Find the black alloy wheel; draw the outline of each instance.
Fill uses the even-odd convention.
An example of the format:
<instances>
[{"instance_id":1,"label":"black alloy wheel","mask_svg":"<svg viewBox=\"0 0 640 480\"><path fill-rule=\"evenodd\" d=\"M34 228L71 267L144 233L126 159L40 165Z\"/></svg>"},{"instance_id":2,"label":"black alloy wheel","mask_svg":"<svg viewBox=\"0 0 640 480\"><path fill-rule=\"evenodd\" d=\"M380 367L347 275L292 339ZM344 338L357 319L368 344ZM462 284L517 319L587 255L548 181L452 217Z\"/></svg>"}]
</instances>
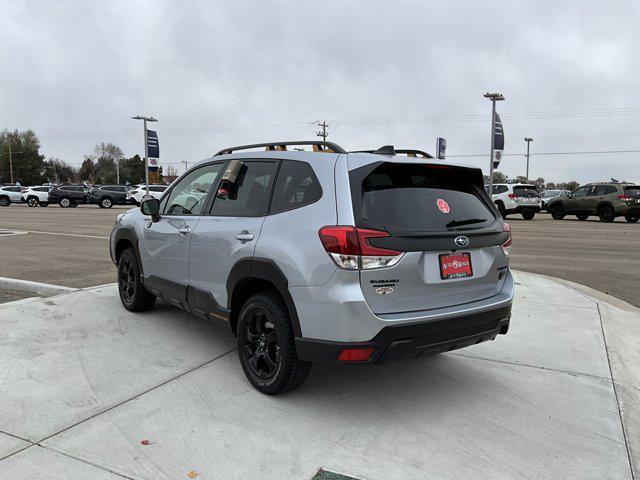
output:
<instances>
[{"instance_id":1,"label":"black alloy wheel","mask_svg":"<svg viewBox=\"0 0 640 480\"><path fill-rule=\"evenodd\" d=\"M27 199L27 203L29 207L37 207L39 204L38 199L35 197L30 197Z\"/></svg>"},{"instance_id":2,"label":"black alloy wheel","mask_svg":"<svg viewBox=\"0 0 640 480\"><path fill-rule=\"evenodd\" d=\"M628 223L637 223L640 218L640 216L626 215L625 214L625 218Z\"/></svg>"},{"instance_id":3,"label":"black alloy wheel","mask_svg":"<svg viewBox=\"0 0 640 480\"><path fill-rule=\"evenodd\" d=\"M263 393L273 395L283 393L299 387L307 379L312 366L311 362L300 360L297 355L294 342L294 335L288 311L282 299L276 293L264 292L252 296L245 302L240 313L236 329L237 335L237 349L240 362L246 377L254 388Z\"/></svg>"},{"instance_id":4,"label":"black alloy wheel","mask_svg":"<svg viewBox=\"0 0 640 480\"><path fill-rule=\"evenodd\" d=\"M562 206L558 205L555 205L551 207L550 212L553 219L557 220L561 220L563 219L565 215Z\"/></svg>"},{"instance_id":5,"label":"black alloy wheel","mask_svg":"<svg viewBox=\"0 0 640 480\"><path fill-rule=\"evenodd\" d=\"M604 222L609 223L614 221L615 219L615 213L613 209L609 206L604 206L599 209L599 217L602 222Z\"/></svg>"},{"instance_id":6,"label":"black alloy wheel","mask_svg":"<svg viewBox=\"0 0 640 480\"><path fill-rule=\"evenodd\" d=\"M118 288L122 304L127 310L137 312L151 309L155 303L156 297L145 289L142 283L136 255L134 250L130 247L123 252L118 261Z\"/></svg>"}]
</instances>

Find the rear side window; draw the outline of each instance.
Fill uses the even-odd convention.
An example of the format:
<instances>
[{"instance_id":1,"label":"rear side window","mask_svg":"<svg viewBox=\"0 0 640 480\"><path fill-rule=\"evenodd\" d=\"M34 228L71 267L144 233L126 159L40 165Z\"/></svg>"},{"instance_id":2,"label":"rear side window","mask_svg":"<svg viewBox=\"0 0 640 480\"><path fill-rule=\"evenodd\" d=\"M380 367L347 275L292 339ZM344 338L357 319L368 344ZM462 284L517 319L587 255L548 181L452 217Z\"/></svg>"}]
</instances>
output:
<instances>
[{"instance_id":1,"label":"rear side window","mask_svg":"<svg viewBox=\"0 0 640 480\"><path fill-rule=\"evenodd\" d=\"M220 216L254 217L264 215L267 209L270 188L275 172L275 163L263 161L244 161L235 182L220 188L217 193L213 204L212 215Z\"/></svg>"},{"instance_id":2,"label":"rear side window","mask_svg":"<svg viewBox=\"0 0 640 480\"><path fill-rule=\"evenodd\" d=\"M305 162L287 160L282 162L275 185L270 213L278 213L308 205L315 202L321 198L322 194L322 190L319 182L311 166Z\"/></svg>"},{"instance_id":3,"label":"rear side window","mask_svg":"<svg viewBox=\"0 0 640 480\"><path fill-rule=\"evenodd\" d=\"M519 197L540 197L540 195L535 188L535 186L514 186L513 189L514 194Z\"/></svg>"},{"instance_id":4,"label":"rear side window","mask_svg":"<svg viewBox=\"0 0 640 480\"><path fill-rule=\"evenodd\" d=\"M168 187L160 186L150 186L149 189L150 191L157 192L163 192Z\"/></svg>"},{"instance_id":5,"label":"rear side window","mask_svg":"<svg viewBox=\"0 0 640 480\"><path fill-rule=\"evenodd\" d=\"M466 221L469 228L485 226L496 218L469 176L463 169L453 168L436 168L428 165L383 163L366 176L359 185L353 185L357 175L351 175L352 193L357 226L387 229L397 228L412 231L443 231L453 226L452 222Z\"/></svg>"},{"instance_id":6,"label":"rear side window","mask_svg":"<svg viewBox=\"0 0 640 480\"><path fill-rule=\"evenodd\" d=\"M505 185L495 185L497 186L493 186L493 194L499 194L504 193L508 191L508 187Z\"/></svg>"},{"instance_id":7,"label":"rear side window","mask_svg":"<svg viewBox=\"0 0 640 480\"><path fill-rule=\"evenodd\" d=\"M630 196L636 198L640 198L640 186L628 186L624 188L624 191L625 195Z\"/></svg>"}]
</instances>

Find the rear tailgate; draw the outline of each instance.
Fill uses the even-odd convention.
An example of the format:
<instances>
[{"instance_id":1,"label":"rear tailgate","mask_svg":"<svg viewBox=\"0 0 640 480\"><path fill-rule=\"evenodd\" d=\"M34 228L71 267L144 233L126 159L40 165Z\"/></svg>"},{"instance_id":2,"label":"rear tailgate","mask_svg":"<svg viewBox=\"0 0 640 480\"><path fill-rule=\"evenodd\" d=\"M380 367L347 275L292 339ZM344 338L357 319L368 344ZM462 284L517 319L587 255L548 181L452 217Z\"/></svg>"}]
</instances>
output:
<instances>
[{"instance_id":1,"label":"rear tailgate","mask_svg":"<svg viewBox=\"0 0 640 480\"><path fill-rule=\"evenodd\" d=\"M405 252L403 257L395 266L361 271L360 278L363 294L372 311L380 314L406 312L453 306L488 298L499 293L508 258L500 247L509 237L498 219L484 190L482 175L479 170L438 164L378 162L349 171L356 227L385 231L390 235L367 240L372 246Z\"/></svg>"}]
</instances>

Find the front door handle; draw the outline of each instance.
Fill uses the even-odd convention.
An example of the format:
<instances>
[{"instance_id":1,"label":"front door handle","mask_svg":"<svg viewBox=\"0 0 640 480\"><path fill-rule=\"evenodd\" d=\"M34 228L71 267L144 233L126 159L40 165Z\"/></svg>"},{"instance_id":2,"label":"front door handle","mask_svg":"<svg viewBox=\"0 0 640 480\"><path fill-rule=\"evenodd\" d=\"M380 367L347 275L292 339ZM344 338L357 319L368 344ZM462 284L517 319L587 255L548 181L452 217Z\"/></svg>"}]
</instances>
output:
<instances>
[{"instance_id":1,"label":"front door handle","mask_svg":"<svg viewBox=\"0 0 640 480\"><path fill-rule=\"evenodd\" d=\"M236 235L236 239L242 242L243 243L251 241L254 239L254 235L250 233L246 230L243 230L243 231Z\"/></svg>"},{"instance_id":2,"label":"front door handle","mask_svg":"<svg viewBox=\"0 0 640 480\"><path fill-rule=\"evenodd\" d=\"M179 230L180 235L185 236L191 233L191 228L187 226L185 226Z\"/></svg>"}]
</instances>

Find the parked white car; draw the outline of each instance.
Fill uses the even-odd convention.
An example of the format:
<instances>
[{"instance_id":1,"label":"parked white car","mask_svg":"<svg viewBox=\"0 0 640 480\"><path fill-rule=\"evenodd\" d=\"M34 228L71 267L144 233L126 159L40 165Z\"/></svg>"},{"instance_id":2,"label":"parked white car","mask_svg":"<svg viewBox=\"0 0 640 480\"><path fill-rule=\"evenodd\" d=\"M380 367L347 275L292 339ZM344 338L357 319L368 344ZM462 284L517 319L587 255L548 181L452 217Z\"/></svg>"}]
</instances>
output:
<instances>
[{"instance_id":1,"label":"parked white car","mask_svg":"<svg viewBox=\"0 0 640 480\"><path fill-rule=\"evenodd\" d=\"M493 184L492 199L503 218L510 214L521 214L525 220L532 220L535 216L535 214L541 211L541 197L534 185L528 184Z\"/></svg>"},{"instance_id":2,"label":"parked white car","mask_svg":"<svg viewBox=\"0 0 640 480\"><path fill-rule=\"evenodd\" d=\"M4 207L9 206L13 203L18 203L22 202L21 193L24 187L16 186L4 186L0 188L0 206Z\"/></svg>"},{"instance_id":3,"label":"parked white car","mask_svg":"<svg viewBox=\"0 0 640 480\"><path fill-rule=\"evenodd\" d=\"M142 199L146 194L146 185L137 185L127 192L126 200L130 203L134 203L137 205L141 204ZM154 198L160 199L163 193L167 189L167 185L149 185L149 195Z\"/></svg>"},{"instance_id":4,"label":"parked white car","mask_svg":"<svg viewBox=\"0 0 640 480\"><path fill-rule=\"evenodd\" d=\"M21 201L27 203L29 207L35 207L39 206L44 207L48 206L49 190L52 188L49 186L31 186L33 187L28 187L22 191L21 197Z\"/></svg>"}]
</instances>

